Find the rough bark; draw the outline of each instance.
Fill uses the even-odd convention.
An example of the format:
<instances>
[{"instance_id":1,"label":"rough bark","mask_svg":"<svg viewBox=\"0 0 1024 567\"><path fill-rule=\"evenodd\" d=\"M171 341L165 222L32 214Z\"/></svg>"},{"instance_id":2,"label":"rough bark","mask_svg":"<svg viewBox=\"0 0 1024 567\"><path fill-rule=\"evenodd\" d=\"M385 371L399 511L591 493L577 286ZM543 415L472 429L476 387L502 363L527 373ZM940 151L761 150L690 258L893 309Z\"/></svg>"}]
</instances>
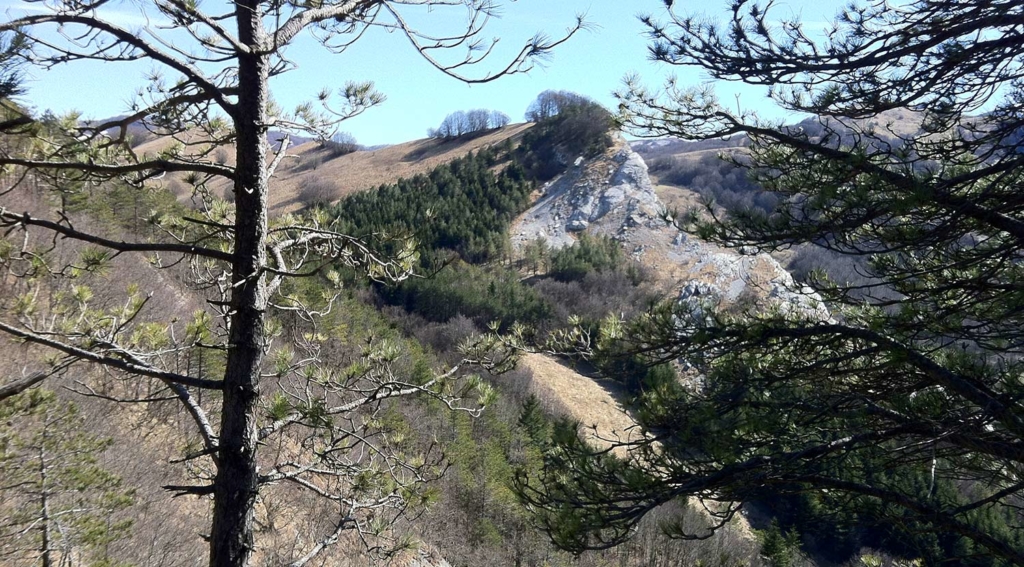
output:
<instances>
[{"instance_id":1,"label":"rough bark","mask_svg":"<svg viewBox=\"0 0 1024 567\"><path fill-rule=\"evenodd\" d=\"M53 564L51 556L51 521L49 507L46 458L44 450L40 449L39 453L40 463L39 467L40 479L40 509L42 514L40 527L41 533L41 545L40 547L42 567L51 567Z\"/></svg>"},{"instance_id":2,"label":"rough bark","mask_svg":"<svg viewBox=\"0 0 1024 567\"><path fill-rule=\"evenodd\" d=\"M45 380L48 375L42 372L36 372L22 379L0 386L0 401L18 394Z\"/></svg>"},{"instance_id":3,"label":"rough bark","mask_svg":"<svg viewBox=\"0 0 1024 567\"><path fill-rule=\"evenodd\" d=\"M266 166L267 149L265 138L268 89L269 59L261 49L253 49L248 53L239 54L238 84L240 89L233 119L236 131L237 170L234 188L236 209L230 342L224 381L218 468L215 479L210 562L211 567L244 567L249 563L253 550L253 512L258 488L257 451L257 411L260 369L263 355L265 313L267 306L266 284L262 272L266 254L268 185ZM236 12L240 42L248 46L258 47L264 38L258 1L248 0L237 3Z\"/></svg>"}]
</instances>

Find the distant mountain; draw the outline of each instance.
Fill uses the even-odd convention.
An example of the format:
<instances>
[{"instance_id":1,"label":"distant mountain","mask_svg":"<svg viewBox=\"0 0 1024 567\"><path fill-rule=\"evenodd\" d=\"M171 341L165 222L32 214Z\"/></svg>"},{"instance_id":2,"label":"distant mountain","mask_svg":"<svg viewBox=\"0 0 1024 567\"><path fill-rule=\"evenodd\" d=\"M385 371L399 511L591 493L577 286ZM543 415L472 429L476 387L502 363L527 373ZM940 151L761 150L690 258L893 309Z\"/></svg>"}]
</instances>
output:
<instances>
[{"instance_id":1,"label":"distant mountain","mask_svg":"<svg viewBox=\"0 0 1024 567\"><path fill-rule=\"evenodd\" d=\"M649 162L653 159L671 156L675 157L712 150L722 150L745 147L750 144L746 135L737 135L728 138L694 141L671 138L641 139L630 142L632 148ZM920 113L909 110L891 110L873 118L858 121L860 129L873 128L879 138L892 140L897 138L915 135L920 132L924 116ZM809 117L789 127L796 133L802 133L814 138L822 136L827 124L840 133L849 132L849 128L843 126L833 119L813 117Z\"/></svg>"},{"instance_id":2,"label":"distant mountain","mask_svg":"<svg viewBox=\"0 0 1024 567\"><path fill-rule=\"evenodd\" d=\"M673 156L690 153L741 147L747 145L750 141L744 136L735 136L728 139L721 139L698 141L689 141L676 138L643 139L630 141L631 148L647 160L668 156Z\"/></svg>"},{"instance_id":3,"label":"distant mountain","mask_svg":"<svg viewBox=\"0 0 1024 567\"><path fill-rule=\"evenodd\" d=\"M267 135L268 141L271 145L271 147L277 148L285 137L289 137L291 146L296 146L308 143L314 141L314 138L277 131L270 131Z\"/></svg>"},{"instance_id":4,"label":"distant mountain","mask_svg":"<svg viewBox=\"0 0 1024 567\"><path fill-rule=\"evenodd\" d=\"M140 121L132 121L127 127L127 133L134 147L157 139L159 136L151 131ZM278 131L272 131L268 133L267 137L272 147L277 147L285 136L290 136L292 145L298 145L313 141L313 137L299 136ZM122 120L128 115L117 115L103 119L82 121L85 126L96 126L117 121ZM106 133L111 136L115 136L118 134L117 129L111 128Z\"/></svg>"}]
</instances>

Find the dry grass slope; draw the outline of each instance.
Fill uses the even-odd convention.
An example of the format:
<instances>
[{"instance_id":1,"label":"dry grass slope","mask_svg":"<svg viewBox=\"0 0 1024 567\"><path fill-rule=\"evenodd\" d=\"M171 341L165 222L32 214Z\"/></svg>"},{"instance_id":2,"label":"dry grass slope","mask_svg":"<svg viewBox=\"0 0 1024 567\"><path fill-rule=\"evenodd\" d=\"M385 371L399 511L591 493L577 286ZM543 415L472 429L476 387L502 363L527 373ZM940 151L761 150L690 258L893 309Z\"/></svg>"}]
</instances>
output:
<instances>
[{"instance_id":1,"label":"dry grass slope","mask_svg":"<svg viewBox=\"0 0 1024 567\"><path fill-rule=\"evenodd\" d=\"M443 141L427 138L367 151L361 151L339 156L332 155L331 150L323 148L316 142L308 142L288 149L287 156L281 163L271 181L270 205L272 214L277 215L297 212L306 205L301 197L302 189L314 183L327 188L332 201L357 192L393 183L400 179L427 173L436 167L484 147L499 144L509 137L516 141L532 124L524 123L510 125L481 136L450 141ZM166 185L181 201L190 198L187 185L178 176L169 176ZM158 138L136 148L138 154L156 154L170 146L171 141ZM223 197L229 197L230 187L228 181L218 180L211 187ZM234 162L233 152L225 148L214 152L214 157L228 163Z\"/></svg>"},{"instance_id":2,"label":"dry grass slope","mask_svg":"<svg viewBox=\"0 0 1024 567\"><path fill-rule=\"evenodd\" d=\"M621 385L609 379L596 379L585 376L550 356L531 353L523 356L521 364L532 372L534 379L533 386L538 397L543 400L553 399L564 408L572 418L578 420L589 433L588 439L600 446L607 446L614 440L628 440L639 433L639 429L633 419L627 414L620 401L626 395Z\"/></svg>"}]
</instances>

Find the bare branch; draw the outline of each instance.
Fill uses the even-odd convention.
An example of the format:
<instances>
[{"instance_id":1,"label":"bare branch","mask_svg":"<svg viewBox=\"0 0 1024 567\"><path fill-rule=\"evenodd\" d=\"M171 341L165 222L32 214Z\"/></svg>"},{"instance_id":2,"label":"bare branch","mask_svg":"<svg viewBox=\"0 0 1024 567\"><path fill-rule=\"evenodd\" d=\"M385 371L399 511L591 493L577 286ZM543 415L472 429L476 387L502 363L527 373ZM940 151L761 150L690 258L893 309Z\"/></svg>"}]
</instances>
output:
<instances>
[{"instance_id":1,"label":"bare branch","mask_svg":"<svg viewBox=\"0 0 1024 567\"><path fill-rule=\"evenodd\" d=\"M0 24L0 31L18 30L46 24L79 24L94 30L109 34L121 43L133 47L146 57L169 67L185 76L189 81L194 83L216 101L225 112L234 115L235 105L229 101L221 88L209 81L199 69L155 48L137 35L120 27L96 17L72 14L46 14L44 15L29 15ZM139 57L123 58L123 60L135 60ZM81 57L89 57L85 55L77 55Z\"/></svg>"},{"instance_id":2,"label":"bare branch","mask_svg":"<svg viewBox=\"0 0 1024 567\"><path fill-rule=\"evenodd\" d=\"M209 175L221 177L231 180L235 180L235 171L229 167L211 163L177 161L164 159L149 160L135 163L123 164L106 164L59 161L34 160L8 157L0 157L0 165L10 165L36 169L78 171L100 175L111 176L117 176L132 173L143 173L148 178L154 177L160 174L170 172L179 172L202 173Z\"/></svg>"},{"instance_id":3,"label":"bare branch","mask_svg":"<svg viewBox=\"0 0 1024 567\"><path fill-rule=\"evenodd\" d=\"M0 322L0 330L20 339L54 349L74 357L87 361L96 363L108 368L124 371L134 374L156 378L180 385L212 390L219 390L222 386L222 381L203 379L160 370L149 366L128 362L123 359L97 354L87 350L64 343Z\"/></svg>"},{"instance_id":4,"label":"bare branch","mask_svg":"<svg viewBox=\"0 0 1024 567\"><path fill-rule=\"evenodd\" d=\"M0 386L0 401L18 394L45 380L51 374L43 372L35 372L26 377Z\"/></svg>"},{"instance_id":5,"label":"bare branch","mask_svg":"<svg viewBox=\"0 0 1024 567\"><path fill-rule=\"evenodd\" d=\"M152 243L115 241L92 234L79 231L69 226L52 221L34 218L28 213L17 214L9 212L4 208L0 206L0 227L27 226L37 226L71 239L98 245L121 252L167 252L198 256L228 262L232 261L233 255L229 253L200 246L196 244Z\"/></svg>"}]
</instances>

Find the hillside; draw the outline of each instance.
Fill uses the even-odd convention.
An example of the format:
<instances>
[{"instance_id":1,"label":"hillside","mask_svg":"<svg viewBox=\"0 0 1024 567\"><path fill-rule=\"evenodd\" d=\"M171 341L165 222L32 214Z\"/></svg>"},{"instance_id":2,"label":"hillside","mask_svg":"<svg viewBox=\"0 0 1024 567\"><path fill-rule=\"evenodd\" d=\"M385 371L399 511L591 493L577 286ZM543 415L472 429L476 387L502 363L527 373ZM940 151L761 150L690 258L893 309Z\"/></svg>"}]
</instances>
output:
<instances>
[{"instance_id":1,"label":"hillside","mask_svg":"<svg viewBox=\"0 0 1024 567\"><path fill-rule=\"evenodd\" d=\"M780 263L765 253L749 255L723 249L681 232L669 224L664 217L668 208L657 193L644 159L621 140L601 156L574 166L541 189L541 196L513 225L510 232L514 248L521 251L531 242L541 239L554 250L570 246L584 233L610 239L618 243L630 259L649 269L664 290L671 295L688 298L696 288L713 293L727 304L748 303L768 304L777 303L793 308L815 312L824 319L828 318L820 299L796 284ZM689 200L695 199L694 193L685 187L668 188Z\"/></svg>"},{"instance_id":2,"label":"hillside","mask_svg":"<svg viewBox=\"0 0 1024 567\"><path fill-rule=\"evenodd\" d=\"M296 212L309 204L311 199L318 198L335 201L353 193L393 183L399 179L427 173L439 165L484 147L498 144L509 138L515 140L531 127L530 123L512 125L475 137L469 137L448 141L426 138L371 150L358 151L342 155L315 142L308 142L289 148L286 157L278 167L272 180L270 204L272 214L277 215ZM172 142L165 139L156 139L141 145L135 149L140 155L160 153ZM165 186L183 200L188 198L187 186L179 178L172 176ZM224 148L215 152L216 158L230 164L234 159L233 152ZM223 197L228 195L228 183L217 180L211 187ZM303 198L304 188L309 196Z\"/></svg>"},{"instance_id":3,"label":"hillside","mask_svg":"<svg viewBox=\"0 0 1024 567\"><path fill-rule=\"evenodd\" d=\"M291 148L273 177L272 212L278 215L300 211L309 201L308 187L317 186L338 206L325 209L344 229L386 234L439 222L445 231L419 230L422 258L462 254L432 278L414 278L395 286L365 285L349 271L340 276L349 290L343 308L332 313L326 326L333 364L343 367L360 358L362 345L384 340L397 342L403 370L419 372L458 360L457 346L497 321L504 332L518 321L544 334L573 324L574 316L596 335L609 315L629 319L661 300L702 305L711 297L726 306L792 308L824 320L830 317L820 298L798 284L772 256L724 250L678 231L666 219L667 208L700 199L692 188L659 183L641 154L672 161L672 167L704 168L721 151L742 151L742 141L715 142L698 147L670 140L629 144L617 137L588 147L584 156L534 137L515 147L535 125L515 125L475 138L445 142L429 139L337 156L312 142ZM452 474L439 481L443 506L401 528L423 542L423 551L394 564L422 565L428 555L432 565L507 564L508 545L542 555L554 553L538 532L527 530L528 519L510 491L514 477L540 465L539 450L547 445L522 420L531 395L544 403L547 436L560 415L580 422L582 435L599 446L639 436L638 416L629 414L635 399L667 375L675 388L694 380L674 364L648 370L638 361L588 363L585 375L559 357L527 353L513 378L486 378L505 398L491 406L480 423L446 418L413 403L388 406L397 415L410 415L418 441L440 440L449 456ZM133 462L174 461L173 441L184 425L177 416L149 417L115 406L109 423L122 425L97 430L133 447ZM258 519L274 526L264 537L259 557L286 557L290 551L275 549L285 541L301 539L308 494L277 486L266 493L268 507ZM160 296L180 298L181 304L163 313L185 321L203 310L203 292L188 288L188 273L178 272L175 279L161 278ZM736 561L756 560L756 542L744 518L706 545L737 550ZM88 199L75 206L83 219L102 214L107 221L136 227L146 206L110 211L99 200ZM560 172L529 195L532 184L520 162L538 148L546 149L546 167L558 166ZM627 553L698 553L699 547L664 543L653 524L643 527L644 546ZM155 506L167 495L155 485L187 479L174 477L149 482L134 510ZM202 513L202 505L182 508L173 521L177 530L187 530ZM320 277L288 291L316 298L327 283ZM98 400L70 395L92 415L108 411ZM99 278L145 279L142 274L128 275L123 263ZM360 557L358 550L348 549L327 563L341 565ZM147 520L132 541L144 541L160 528ZM134 440L131 424L146 421L147 444ZM451 235L487 244L478 250L451 241ZM136 150L156 153L166 141L151 141ZM379 193L367 190L421 174L416 182L402 181ZM45 198L25 196L33 209L45 210ZM119 468L126 452L101 459ZM187 564L196 555L186 554L162 564ZM132 473L139 478L155 478L156 467ZM605 556L596 554L569 564L588 565ZM687 517L698 526L709 519L699 512ZM230 152L216 150L211 154L230 163ZM302 325L287 315L279 315L283 325ZM541 259L526 258L540 242ZM191 536L170 536L164 547ZM629 458L626 448L616 447L613 454ZM765 518L756 516L755 526L764 527ZM171 179L164 186L173 188L182 181ZM557 141L560 131L544 133Z\"/></svg>"},{"instance_id":4,"label":"hillside","mask_svg":"<svg viewBox=\"0 0 1024 567\"><path fill-rule=\"evenodd\" d=\"M753 206L768 209L774 204L768 196L758 195L759 190L747 181L743 172L721 161L718 157L733 155L741 158L750 142L745 136L739 135L728 138L695 142L669 138L633 140L630 147L643 158L650 168L652 182L659 198L670 209L686 210L701 207L701 198L712 198L724 206ZM879 139L898 145L901 138L906 139L920 134L924 117L922 113L899 109L886 111L874 118L856 121L857 128L875 132ZM812 140L820 136L829 121L811 117L789 126L793 133L805 134ZM831 128L840 133L851 131L848 127L832 123Z\"/></svg>"},{"instance_id":5,"label":"hillside","mask_svg":"<svg viewBox=\"0 0 1024 567\"><path fill-rule=\"evenodd\" d=\"M486 378L503 394L477 421L440 411L423 403L388 404L388 427L404 428L414 444L424 447L442 445L451 471L436 483L442 503L400 525L400 535L418 541L419 549L392 556L387 564L396 566L513 565L523 557L581 567L608 564L612 551L573 558L554 549L542 534L533 529L510 489L516 471L539 466L542 440L531 438L518 421L528 395L543 399L550 421L564 415L594 427L595 441L629 437L639 431L625 409L631 394L620 381L586 378L552 357L528 354L514 376ZM192 545L207 526L209 499L173 496L162 486L184 486L209 474L210 462L183 457L197 441L188 418L159 384L146 384L83 371L67 379L50 378L58 399L75 404L91 424L84 429L112 447L96 456L96 465L116 472L131 492L131 504L116 517L132 520L130 528L101 552L130 563L152 565L192 565L202 561L206 546ZM592 302L586 306L564 301L557 295L575 286L542 277L535 289L507 264L452 266L433 280L413 280L410 284L447 286L446 315L434 321L417 318L415 301L401 310L379 305L388 300L387 291L355 282L323 323L322 339L332 365L342 369L365 356L365 346L385 342L396 345L401 372L425 372L458 358L456 347L463 339L485 330L500 303L509 322L528 314L541 327L564 325L566 314L584 309L599 318L608 312L630 310L650 293L648 287L625 283L621 274L585 283L592 292L569 295ZM505 162L518 154L502 141L520 136L532 126L519 125L475 139L445 143L425 140L328 159L323 150L307 143L279 168L281 186L299 188L309 180L328 179L355 192L401 176L424 172L449 196L448 183L457 182L485 208L490 199L510 197L508 185L492 184L512 169ZM39 281L7 276L4 307L10 314L29 289L49 302L35 314L46 321L68 312L59 303L80 296L93 316L124 308L121 299L134 281L154 298L143 303L144 311L123 327L134 332L181 337L197 331L206 315L216 317L216 292L190 283L195 266L173 263L165 270L123 254L100 271ZM331 528L321 501L300 486L274 484L262 490L256 516L259 545L254 555L263 565L287 563ZM141 216L155 210L178 214L184 212L164 192L109 185L63 196L74 226L131 239L160 238L161 232ZM703 547L667 541L654 521L645 523L636 542L613 553L631 566L708 553L708 549L729 550L737 559L756 556L754 542L727 530ZM35 218L51 218L53 201L44 184L32 182L4 195L3 206L31 212ZM223 363L216 351L200 347L175 348L161 355L181 367L215 375ZM10 376L42 366L44 351L3 340L0 346ZM346 535L335 551L324 556L324 565L362 564L365 548ZM320 278L289 289L289 297L319 298L326 280ZM302 324L284 310L274 313L284 333L299 333ZM277 388L299 392L283 380L268 384L264 407L273 412ZM91 249L62 241L56 253L62 258L89 254ZM0 439L27 434L23 420L0 426ZM276 212L299 207L294 195L279 191ZM285 455L299 447L301 438L288 438L273 449ZM614 164L614 156L579 162L582 169ZM470 160L462 157L488 145L501 148ZM199 406L216 407L218 396L198 397ZM686 520L699 529L707 520L698 513ZM160 150L158 140L137 148L143 152ZM396 201L395 220L409 211ZM476 301L480 312L468 312L466 300ZM379 210L369 203L363 212L371 217ZM76 553L96 552L82 542ZM229 153L214 150L211 155L229 160ZM477 217L473 210L461 210L461 217ZM399 191L393 199L414 198ZM536 312L521 309L532 301Z\"/></svg>"},{"instance_id":6,"label":"hillside","mask_svg":"<svg viewBox=\"0 0 1024 567\"><path fill-rule=\"evenodd\" d=\"M738 0L716 7L667 1L640 15L629 2L518 2L514 0L16 2L0 27L0 567L1024 567L1024 30L1024 1L806 3ZM658 68L632 71L640 53Z\"/></svg>"}]
</instances>

